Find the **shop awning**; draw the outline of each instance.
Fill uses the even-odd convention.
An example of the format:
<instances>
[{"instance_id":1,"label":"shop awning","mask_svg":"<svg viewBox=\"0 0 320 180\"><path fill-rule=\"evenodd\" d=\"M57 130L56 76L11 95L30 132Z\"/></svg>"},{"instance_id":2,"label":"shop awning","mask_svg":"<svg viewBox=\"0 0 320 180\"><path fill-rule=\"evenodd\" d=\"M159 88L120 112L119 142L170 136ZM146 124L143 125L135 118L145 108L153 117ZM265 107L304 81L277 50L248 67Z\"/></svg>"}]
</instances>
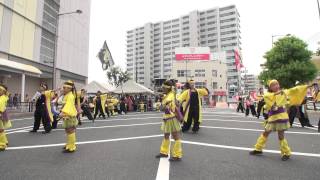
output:
<instances>
[{"instance_id":1,"label":"shop awning","mask_svg":"<svg viewBox=\"0 0 320 180\"><path fill-rule=\"evenodd\" d=\"M39 69L33 66L25 64L12 61L6 59L0 58L0 67L1 69L10 71L10 69L16 72L25 73L33 75L41 75L42 73Z\"/></svg>"}]
</instances>

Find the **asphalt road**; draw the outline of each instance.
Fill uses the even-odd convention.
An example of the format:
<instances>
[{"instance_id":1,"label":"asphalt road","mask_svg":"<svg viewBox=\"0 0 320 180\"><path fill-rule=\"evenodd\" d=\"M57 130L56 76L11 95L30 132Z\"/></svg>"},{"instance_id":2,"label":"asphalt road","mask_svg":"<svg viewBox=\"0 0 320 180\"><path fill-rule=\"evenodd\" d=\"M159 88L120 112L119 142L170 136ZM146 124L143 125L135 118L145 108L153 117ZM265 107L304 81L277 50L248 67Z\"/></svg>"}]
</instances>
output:
<instances>
[{"instance_id":1,"label":"asphalt road","mask_svg":"<svg viewBox=\"0 0 320 180\"><path fill-rule=\"evenodd\" d=\"M145 180L153 180L157 179L166 180L185 180L254 179L309 179L320 179L320 135L315 128L302 128L297 126L289 130L286 134L289 144L294 152L292 158L286 162L280 161L279 144L275 133L270 136L264 155L259 157L249 156L249 152L263 128L261 119L247 117L230 109L204 110L204 121L198 134L187 133L182 135L184 156L181 162L169 163L167 159L160 160L153 157L159 152L159 148L162 138L162 134L160 130L161 122L161 113L133 113L115 117L105 120L98 120L94 123L85 120L84 124L78 128L77 133L78 150L72 154L62 154L62 148L65 141L65 135L63 129L54 130L51 134L44 135L40 132L35 134L28 133L33 123L33 118L19 119L13 121L14 127L7 131L10 145L6 151L0 153L0 180L7 180L41 180L52 179L57 180L70 179Z\"/></svg>"}]
</instances>

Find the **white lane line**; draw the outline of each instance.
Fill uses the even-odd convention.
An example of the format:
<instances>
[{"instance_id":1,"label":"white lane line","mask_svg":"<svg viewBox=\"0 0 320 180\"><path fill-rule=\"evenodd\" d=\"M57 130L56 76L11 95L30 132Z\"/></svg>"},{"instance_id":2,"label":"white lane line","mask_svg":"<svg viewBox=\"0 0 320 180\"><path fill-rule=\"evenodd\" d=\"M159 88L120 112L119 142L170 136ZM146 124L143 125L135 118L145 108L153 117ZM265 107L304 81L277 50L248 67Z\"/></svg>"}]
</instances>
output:
<instances>
[{"instance_id":1,"label":"white lane line","mask_svg":"<svg viewBox=\"0 0 320 180\"><path fill-rule=\"evenodd\" d=\"M30 129L26 129L15 131L10 132L6 133L7 135L11 134L22 133L27 132L33 129L31 127Z\"/></svg>"},{"instance_id":2,"label":"white lane line","mask_svg":"<svg viewBox=\"0 0 320 180\"><path fill-rule=\"evenodd\" d=\"M119 121L117 122L126 121L137 120L141 120L156 119L162 119L162 117L158 116L159 117L154 117L150 116L152 117L140 118L134 118L118 119L114 119L107 120L105 119L101 120L97 120L93 121L96 123L97 122L108 122ZM84 122L92 122L92 120L84 120L86 121L81 121Z\"/></svg>"},{"instance_id":3,"label":"white lane line","mask_svg":"<svg viewBox=\"0 0 320 180\"><path fill-rule=\"evenodd\" d=\"M307 126L303 127L307 129L318 130L318 126L310 127L305 127ZM293 125L297 127L301 127L301 125L297 123L294 122Z\"/></svg>"},{"instance_id":4,"label":"white lane line","mask_svg":"<svg viewBox=\"0 0 320 180\"><path fill-rule=\"evenodd\" d=\"M159 163L158 169L157 172L156 180L169 180L170 174L170 162L169 160L170 156L170 152L169 155L167 158L160 158ZM169 148L170 150L171 148L171 142Z\"/></svg>"},{"instance_id":5,"label":"white lane line","mask_svg":"<svg viewBox=\"0 0 320 180\"><path fill-rule=\"evenodd\" d=\"M161 122L156 122L152 123L146 123L136 124L120 125L105 126L93 127L89 127L77 128L77 130L81 130L92 129L101 129L106 128L121 127L125 127L138 126L151 125L155 125L163 123ZM58 130L63 130L64 132L64 129L55 129Z\"/></svg>"},{"instance_id":6,"label":"white lane line","mask_svg":"<svg viewBox=\"0 0 320 180\"><path fill-rule=\"evenodd\" d=\"M253 149L251 148L235 146L222 145L216 144L203 143L199 142L187 141L182 141L182 143L187 144L198 145L202 146L213 147L225 149L241 150L244 151L252 151ZM315 157L320 158L320 154L309 153L297 152L292 152L292 155L302 156L311 157ZM278 154L280 154L280 151L276 150L263 150L263 152Z\"/></svg>"},{"instance_id":7,"label":"white lane line","mask_svg":"<svg viewBox=\"0 0 320 180\"><path fill-rule=\"evenodd\" d=\"M264 130L258 129L254 129L238 128L225 127L209 126L199 126L202 128L214 129L229 130L247 131L260 132L264 132ZM289 134L294 134L309 135L315 135L319 136L320 134L320 133L303 132L292 131L287 131L284 133Z\"/></svg>"},{"instance_id":8,"label":"white lane line","mask_svg":"<svg viewBox=\"0 0 320 180\"><path fill-rule=\"evenodd\" d=\"M80 145L85 144L92 144L99 143L112 142L125 141L129 140L144 139L159 137L161 137L164 135L162 134L156 134L158 135L140 136L133 137L121 138L109 139L101 140L87 141L77 142L76 144ZM25 146L9 147L5 149L7 150L11 150L28 149L42 148L49 147L53 147L62 146L66 144L64 143L57 143L59 144L55 144L37 145Z\"/></svg>"},{"instance_id":9,"label":"white lane line","mask_svg":"<svg viewBox=\"0 0 320 180\"><path fill-rule=\"evenodd\" d=\"M93 126L87 127L77 128L77 130L81 130L94 129L99 129L110 128L127 127L139 126L154 125L158 125L162 123L163 122L156 122L152 123L146 123L136 124L120 125L105 126L91 127ZM24 130L17 131L6 133L9 134L20 133L27 132L28 129L24 129ZM58 131L66 131L63 129L56 129L52 130L53 132ZM39 131L37 132L41 132L43 131ZM31 130L30 128L29 130Z\"/></svg>"},{"instance_id":10,"label":"white lane line","mask_svg":"<svg viewBox=\"0 0 320 180\"><path fill-rule=\"evenodd\" d=\"M6 132L10 132L18 130L21 130L33 127L34 126L27 126L23 127L11 129L6 130Z\"/></svg>"},{"instance_id":11,"label":"white lane line","mask_svg":"<svg viewBox=\"0 0 320 180\"><path fill-rule=\"evenodd\" d=\"M11 122L18 121L30 120L34 118L32 117L28 118L24 118L18 119L14 119L10 120L13 121Z\"/></svg>"},{"instance_id":12,"label":"white lane line","mask_svg":"<svg viewBox=\"0 0 320 180\"><path fill-rule=\"evenodd\" d=\"M249 121L235 120L230 120L216 119L203 119L203 121L214 121L229 122L233 122L246 123L250 123L261 124L264 122L260 121Z\"/></svg>"}]
</instances>

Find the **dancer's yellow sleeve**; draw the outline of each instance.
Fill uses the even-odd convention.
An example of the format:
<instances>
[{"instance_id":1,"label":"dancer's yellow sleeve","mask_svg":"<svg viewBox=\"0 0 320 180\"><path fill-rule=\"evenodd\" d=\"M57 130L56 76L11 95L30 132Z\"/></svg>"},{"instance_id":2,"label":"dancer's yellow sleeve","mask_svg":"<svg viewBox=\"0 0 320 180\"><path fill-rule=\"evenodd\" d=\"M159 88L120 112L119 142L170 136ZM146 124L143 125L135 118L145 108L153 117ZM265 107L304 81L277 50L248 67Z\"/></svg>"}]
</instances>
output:
<instances>
[{"instance_id":1,"label":"dancer's yellow sleeve","mask_svg":"<svg viewBox=\"0 0 320 180\"><path fill-rule=\"evenodd\" d=\"M288 97L289 99L289 104L290 106L301 105L307 93L308 86L306 85L300 85L302 86L297 86L293 88L286 90L284 90L284 91Z\"/></svg>"},{"instance_id":2,"label":"dancer's yellow sleeve","mask_svg":"<svg viewBox=\"0 0 320 180\"><path fill-rule=\"evenodd\" d=\"M189 96L189 90L186 90L180 94L177 98L177 99L181 104L183 101L187 101L187 99Z\"/></svg>"},{"instance_id":3,"label":"dancer's yellow sleeve","mask_svg":"<svg viewBox=\"0 0 320 180\"><path fill-rule=\"evenodd\" d=\"M201 89L197 89L197 91L200 97L207 96L208 94L208 93L207 89L203 88Z\"/></svg>"},{"instance_id":4,"label":"dancer's yellow sleeve","mask_svg":"<svg viewBox=\"0 0 320 180\"><path fill-rule=\"evenodd\" d=\"M8 98L6 95L2 95L1 97L0 95L0 112L4 112L6 109L7 102Z\"/></svg>"}]
</instances>

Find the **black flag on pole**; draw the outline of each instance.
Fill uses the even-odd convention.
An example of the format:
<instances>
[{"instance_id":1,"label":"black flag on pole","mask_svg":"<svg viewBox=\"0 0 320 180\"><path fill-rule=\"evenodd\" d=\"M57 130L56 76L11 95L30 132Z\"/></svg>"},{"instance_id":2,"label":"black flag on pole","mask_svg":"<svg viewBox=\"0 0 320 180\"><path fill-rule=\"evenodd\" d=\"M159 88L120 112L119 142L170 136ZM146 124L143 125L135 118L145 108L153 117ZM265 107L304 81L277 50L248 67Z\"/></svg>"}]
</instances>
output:
<instances>
[{"instance_id":1,"label":"black flag on pole","mask_svg":"<svg viewBox=\"0 0 320 180\"><path fill-rule=\"evenodd\" d=\"M114 65L114 61L111 54L106 42L105 40L103 46L100 50L97 56L102 64L102 68L103 70L107 70L110 67Z\"/></svg>"}]
</instances>

